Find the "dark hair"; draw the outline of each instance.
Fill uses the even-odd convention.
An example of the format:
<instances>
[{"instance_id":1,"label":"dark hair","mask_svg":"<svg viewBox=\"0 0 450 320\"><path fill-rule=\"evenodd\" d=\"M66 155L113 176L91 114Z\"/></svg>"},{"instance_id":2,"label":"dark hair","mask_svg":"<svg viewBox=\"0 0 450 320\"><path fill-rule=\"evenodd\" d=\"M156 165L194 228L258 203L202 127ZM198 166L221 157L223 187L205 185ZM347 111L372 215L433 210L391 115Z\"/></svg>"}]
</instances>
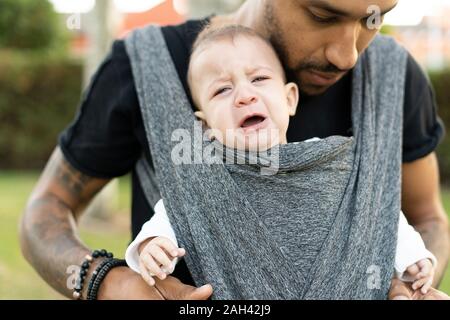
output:
<instances>
[{"instance_id":1,"label":"dark hair","mask_svg":"<svg viewBox=\"0 0 450 320\"><path fill-rule=\"evenodd\" d=\"M217 26L208 25L201 31L193 45L191 53L192 54L202 45L207 43L225 39L233 40L238 36L242 36L254 37L259 39L263 41L272 48L272 44L265 38L253 29L240 25L235 24L231 25L227 25Z\"/></svg>"}]
</instances>

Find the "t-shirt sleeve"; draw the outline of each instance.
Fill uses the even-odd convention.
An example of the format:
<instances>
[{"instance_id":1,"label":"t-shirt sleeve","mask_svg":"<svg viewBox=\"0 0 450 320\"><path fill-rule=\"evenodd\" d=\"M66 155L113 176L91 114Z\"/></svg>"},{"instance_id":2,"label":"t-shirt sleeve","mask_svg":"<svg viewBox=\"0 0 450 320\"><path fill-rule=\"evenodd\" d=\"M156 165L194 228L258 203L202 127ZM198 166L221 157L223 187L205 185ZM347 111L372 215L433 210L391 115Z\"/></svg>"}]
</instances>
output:
<instances>
[{"instance_id":1,"label":"t-shirt sleeve","mask_svg":"<svg viewBox=\"0 0 450 320\"><path fill-rule=\"evenodd\" d=\"M424 72L412 56L409 56L408 61L405 88L404 129L403 146L403 162L411 162L421 158L433 152L445 134L444 124L437 114L437 107L432 86Z\"/></svg>"},{"instance_id":2,"label":"t-shirt sleeve","mask_svg":"<svg viewBox=\"0 0 450 320\"><path fill-rule=\"evenodd\" d=\"M93 76L89 85L83 95L76 118L59 136L59 145L67 161L81 172L94 177L105 178L111 178L123 175L131 171L135 163L142 153L142 148L135 133L136 121L140 121L135 111L139 110L137 97L132 75L130 62L123 41L119 40L114 43L110 52Z\"/></svg>"}]
</instances>

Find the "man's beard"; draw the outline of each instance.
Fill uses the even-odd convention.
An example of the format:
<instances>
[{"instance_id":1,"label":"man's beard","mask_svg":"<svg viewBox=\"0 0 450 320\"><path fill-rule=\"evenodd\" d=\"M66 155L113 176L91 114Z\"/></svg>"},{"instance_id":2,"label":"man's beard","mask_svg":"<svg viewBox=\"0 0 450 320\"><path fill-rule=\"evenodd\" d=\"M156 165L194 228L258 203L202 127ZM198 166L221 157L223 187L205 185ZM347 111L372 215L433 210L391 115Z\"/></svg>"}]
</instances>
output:
<instances>
[{"instance_id":1,"label":"man's beard","mask_svg":"<svg viewBox=\"0 0 450 320\"><path fill-rule=\"evenodd\" d=\"M267 4L265 11L265 17L267 32L270 36L269 40L277 54L281 62L286 74L287 81L297 83L300 93L304 95L314 95L323 93L327 88L326 88L312 84L308 84L302 83L300 76L301 73L305 71L316 71L324 73L337 74L341 74L346 72L349 70L341 70L331 63L325 64L325 65L311 59L300 62L292 68L289 63L288 46L287 45L280 27L273 14L273 10L270 4Z\"/></svg>"}]
</instances>

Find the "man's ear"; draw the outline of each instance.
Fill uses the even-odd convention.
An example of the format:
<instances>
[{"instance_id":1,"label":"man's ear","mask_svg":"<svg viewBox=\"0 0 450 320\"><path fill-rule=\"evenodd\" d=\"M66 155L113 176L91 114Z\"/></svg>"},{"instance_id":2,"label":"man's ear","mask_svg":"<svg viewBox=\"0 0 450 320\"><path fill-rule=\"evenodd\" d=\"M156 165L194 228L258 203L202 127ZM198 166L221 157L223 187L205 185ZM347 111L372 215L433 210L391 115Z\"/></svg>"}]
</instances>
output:
<instances>
[{"instance_id":1,"label":"man's ear","mask_svg":"<svg viewBox=\"0 0 450 320\"><path fill-rule=\"evenodd\" d=\"M299 91L298 87L295 83L291 82L285 85L286 95L287 101L287 105L289 112L289 116L294 116L296 113L299 100Z\"/></svg>"}]
</instances>

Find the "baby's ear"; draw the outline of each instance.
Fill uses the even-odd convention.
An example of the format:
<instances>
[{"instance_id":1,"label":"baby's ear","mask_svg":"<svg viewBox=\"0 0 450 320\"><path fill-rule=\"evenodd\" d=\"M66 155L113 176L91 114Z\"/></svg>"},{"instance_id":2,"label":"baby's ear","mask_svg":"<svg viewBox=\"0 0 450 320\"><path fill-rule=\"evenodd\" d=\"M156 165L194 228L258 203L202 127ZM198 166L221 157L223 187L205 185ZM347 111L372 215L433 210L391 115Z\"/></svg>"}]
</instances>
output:
<instances>
[{"instance_id":1,"label":"baby's ear","mask_svg":"<svg viewBox=\"0 0 450 320\"><path fill-rule=\"evenodd\" d=\"M200 120L204 121L206 124L206 119L205 115L203 111L197 111L193 113L195 114L194 115Z\"/></svg>"},{"instance_id":2,"label":"baby's ear","mask_svg":"<svg viewBox=\"0 0 450 320\"><path fill-rule=\"evenodd\" d=\"M287 105L289 112L289 116L294 116L296 113L299 100L299 91L298 87L295 83L291 82L285 85L286 95L287 101Z\"/></svg>"}]
</instances>

